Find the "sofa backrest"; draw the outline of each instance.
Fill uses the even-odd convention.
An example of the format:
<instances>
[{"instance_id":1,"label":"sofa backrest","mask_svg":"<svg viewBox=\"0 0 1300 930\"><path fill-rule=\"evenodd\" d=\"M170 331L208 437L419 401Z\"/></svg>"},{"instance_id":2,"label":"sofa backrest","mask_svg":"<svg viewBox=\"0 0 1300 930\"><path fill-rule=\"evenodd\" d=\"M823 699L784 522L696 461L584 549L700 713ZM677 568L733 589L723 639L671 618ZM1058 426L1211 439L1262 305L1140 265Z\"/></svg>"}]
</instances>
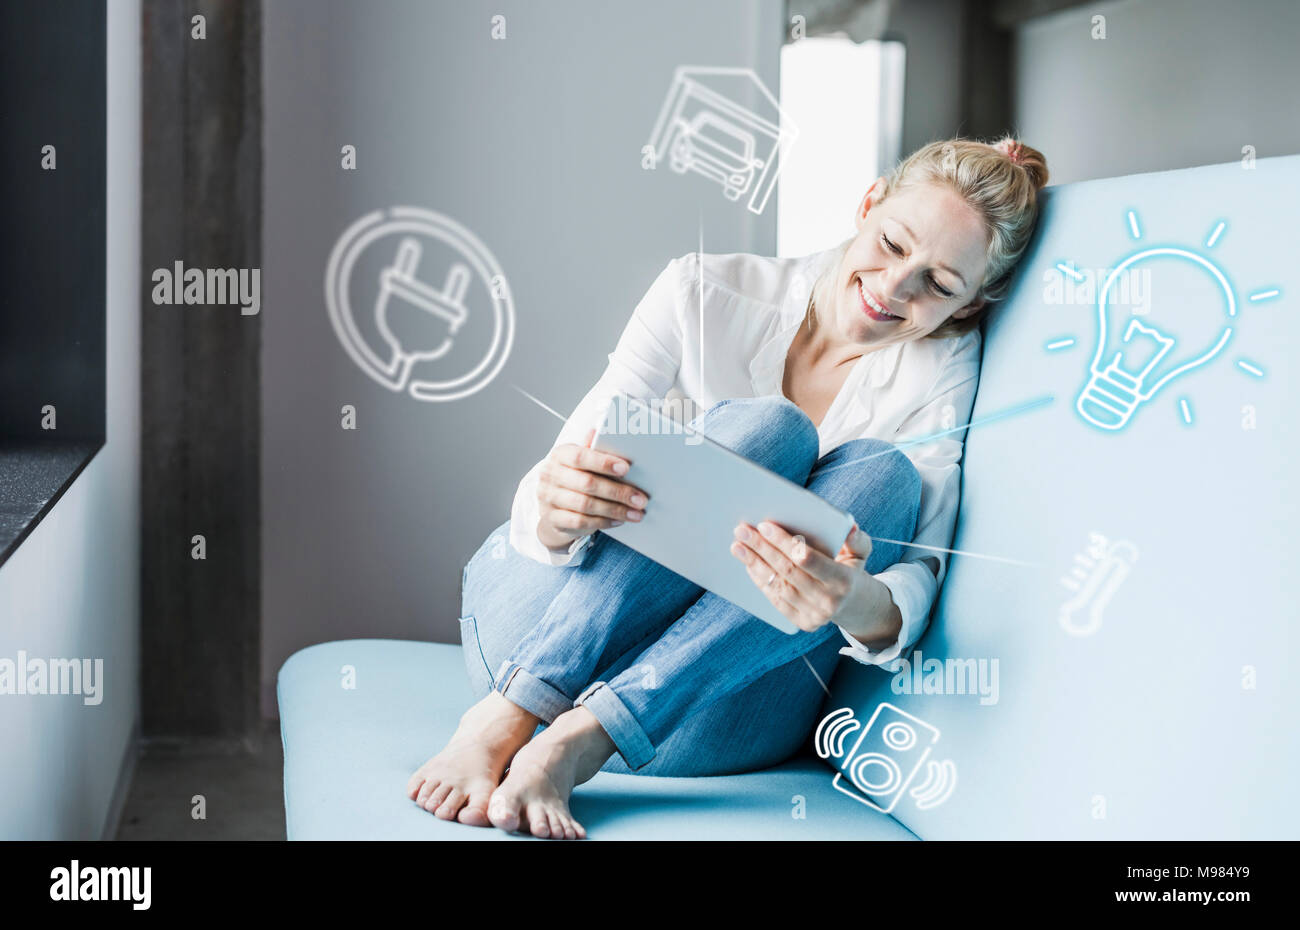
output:
<instances>
[{"instance_id":1,"label":"sofa backrest","mask_svg":"<svg viewBox=\"0 0 1300 930\"><path fill-rule=\"evenodd\" d=\"M987 325L981 381L966 445L960 518L951 566L929 630L918 645L923 661L898 676L842 662L827 710L850 706L863 723L880 712L863 745L893 758L902 780L930 750L904 792L884 791L876 801L922 838L1177 838L1294 837L1300 830L1300 803L1292 786L1300 752L1300 679L1288 665L1300 650L1296 592L1300 495L1292 478L1300 448L1300 375L1300 156L1069 184L1048 190L1038 231L1010 296ZM859 777L887 781L887 762L859 762ZM1107 316L1107 348L1096 354L1102 305Z\"/></svg>"}]
</instances>

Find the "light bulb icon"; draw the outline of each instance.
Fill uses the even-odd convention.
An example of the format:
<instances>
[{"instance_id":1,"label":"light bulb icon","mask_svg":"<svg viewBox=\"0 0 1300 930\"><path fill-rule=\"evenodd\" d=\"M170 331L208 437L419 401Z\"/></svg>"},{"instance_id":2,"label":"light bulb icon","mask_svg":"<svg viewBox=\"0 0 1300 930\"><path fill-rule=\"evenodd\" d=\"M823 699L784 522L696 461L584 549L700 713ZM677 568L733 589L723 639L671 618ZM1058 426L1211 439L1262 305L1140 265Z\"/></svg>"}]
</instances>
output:
<instances>
[{"instance_id":1,"label":"light bulb icon","mask_svg":"<svg viewBox=\"0 0 1300 930\"><path fill-rule=\"evenodd\" d=\"M1107 275L1099 291L1096 305L1098 326L1097 345L1090 367L1089 379L1076 400L1076 410L1089 423L1104 430L1115 431L1125 428L1141 405L1148 401L1170 382L1202 366L1220 354L1234 333L1231 324L1238 310L1230 283L1219 268L1199 254L1180 248L1160 247L1142 250L1127 257ZM1137 265L1158 258L1170 258L1185 262L1208 273L1222 292L1225 314L1213 323L1208 340L1196 339L1191 353L1184 351L1184 340L1170 335L1156 325L1148 325L1131 316L1111 299L1117 281ZM1182 319L1171 315L1173 322ZM1175 315L1179 308L1170 307Z\"/></svg>"}]
</instances>

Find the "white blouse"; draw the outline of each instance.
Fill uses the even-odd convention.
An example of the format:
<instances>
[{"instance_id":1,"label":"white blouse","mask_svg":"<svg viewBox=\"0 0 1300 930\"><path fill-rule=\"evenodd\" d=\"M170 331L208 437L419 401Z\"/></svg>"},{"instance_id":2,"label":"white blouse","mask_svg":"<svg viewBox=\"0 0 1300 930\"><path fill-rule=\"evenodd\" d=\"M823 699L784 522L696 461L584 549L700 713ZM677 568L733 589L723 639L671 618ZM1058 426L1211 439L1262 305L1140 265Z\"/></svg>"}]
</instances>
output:
<instances>
[{"instance_id":1,"label":"white blouse","mask_svg":"<svg viewBox=\"0 0 1300 930\"><path fill-rule=\"evenodd\" d=\"M683 399L702 412L722 399L781 395L786 355L799 325L804 322L810 291L821 269L838 259L838 248L793 260L744 254L712 255L687 254L670 262L638 304L602 375L563 425L554 444L583 443L590 428L599 428L611 397L618 392L643 400ZM904 559L875 576L888 587L903 619L898 639L881 650L872 650L847 634L843 654L893 671L923 632L946 567L946 548L950 547L960 491L959 461L963 446L960 427L968 421L976 389L980 360L980 337L976 330L958 337L916 340L867 352L855 364L818 428L821 456L851 439L871 437L899 444L926 438L899 450L910 459L923 481L915 542L919 547L904 548ZM578 539L565 551L550 551L536 538L540 517L537 486L543 459L526 474L519 485L512 506L510 542L518 552L537 561L557 566L575 563L591 538Z\"/></svg>"}]
</instances>

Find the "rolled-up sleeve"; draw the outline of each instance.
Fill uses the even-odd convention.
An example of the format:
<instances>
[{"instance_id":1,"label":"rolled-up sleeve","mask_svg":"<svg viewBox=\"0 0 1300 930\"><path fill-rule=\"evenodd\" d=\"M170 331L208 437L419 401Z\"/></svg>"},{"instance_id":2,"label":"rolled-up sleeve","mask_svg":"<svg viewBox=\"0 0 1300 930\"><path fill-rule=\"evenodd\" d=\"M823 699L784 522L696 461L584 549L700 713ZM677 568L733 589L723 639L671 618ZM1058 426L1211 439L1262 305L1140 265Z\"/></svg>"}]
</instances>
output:
<instances>
[{"instance_id":1,"label":"rolled-up sleeve","mask_svg":"<svg viewBox=\"0 0 1300 930\"><path fill-rule=\"evenodd\" d=\"M607 368L565 422L552 446L584 442L589 430L601 427L610 399L619 393L642 401L665 397L676 378L682 355L682 300L696 272L697 256L690 254L669 262L639 302L608 360ZM540 520L540 505L537 498L538 485L545 458L530 469L517 488L511 511L510 543L521 554L544 564L559 566L573 563L590 541L590 537L579 538L564 550L550 550L537 537Z\"/></svg>"},{"instance_id":2,"label":"rolled-up sleeve","mask_svg":"<svg viewBox=\"0 0 1300 930\"><path fill-rule=\"evenodd\" d=\"M960 495L960 464L965 429L956 429L969 422L978 380L980 355L979 336L973 335L953 340L954 346L921 406L900 425L895 443L914 465L921 480L921 498L913 547L904 548L904 558L875 577L887 586L903 620L897 640L882 648L873 650L844 631L848 644L840 652L859 661L895 671L928 625L929 615L946 572L948 553L939 550L951 548Z\"/></svg>"}]
</instances>

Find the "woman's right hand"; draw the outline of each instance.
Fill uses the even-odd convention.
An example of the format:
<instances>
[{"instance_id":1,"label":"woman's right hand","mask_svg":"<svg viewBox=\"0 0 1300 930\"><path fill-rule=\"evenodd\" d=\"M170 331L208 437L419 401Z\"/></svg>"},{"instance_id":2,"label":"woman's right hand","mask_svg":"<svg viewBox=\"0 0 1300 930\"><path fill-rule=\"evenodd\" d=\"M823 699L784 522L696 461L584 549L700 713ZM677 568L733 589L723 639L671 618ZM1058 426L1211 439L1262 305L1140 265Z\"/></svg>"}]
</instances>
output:
<instances>
[{"instance_id":1,"label":"woman's right hand","mask_svg":"<svg viewBox=\"0 0 1300 930\"><path fill-rule=\"evenodd\" d=\"M590 448L596 430L591 430L584 445L569 443L556 446L543 465L538 482L538 498L540 505L539 540L549 549L560 550L568 547L575 540L599 530L642 519L648 495L620 479L628 472L629 463L622 458Z\"/></svg>"}]
</instances>

